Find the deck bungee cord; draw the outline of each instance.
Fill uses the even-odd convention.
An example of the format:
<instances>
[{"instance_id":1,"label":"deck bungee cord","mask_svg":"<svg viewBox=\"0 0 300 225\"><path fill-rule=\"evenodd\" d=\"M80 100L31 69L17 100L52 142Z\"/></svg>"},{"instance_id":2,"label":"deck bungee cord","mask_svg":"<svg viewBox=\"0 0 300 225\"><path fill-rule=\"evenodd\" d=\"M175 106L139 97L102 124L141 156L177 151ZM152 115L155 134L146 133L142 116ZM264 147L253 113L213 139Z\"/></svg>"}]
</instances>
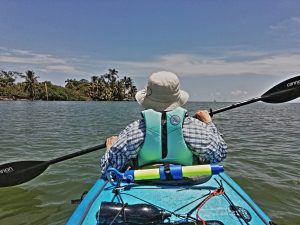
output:
<instances>
[{"instance_id":1,"label":"deck bungee cord","mask_svg":"<svg viewBox=\"0 0 300 225\"><path fill-rule=\"evenodd\" d=\"M237 188L235 188L220 174L217 175L222 178L226 183L229 186L246 202L256 214L261 220L264 224L269 225L277 225L274 222L270 221L266 221L264 218L257 210L252 204L251 202L247 200L244 196L239 193L240 192L235 189Z\"/></svg>"},{"instance_id":2,"label":"deck bungee cord","mask_svg":"<svg viewBox=\"0 0 300 225\"><path fill-rule=\"evenodd\" d=\"M138 197L131 194L125 193L120 192L122 191L117 191L118 194L122 203L118 203L124 207L121 207L121 209L119 204L119 210L115 216L114 216L112 221L110 221L109 225L114 225L114 223L118 216L120 216L122 211L124 212L125 209L129 207L128 203L124 203L124 201L121 196L126 195L136 199L147 204L139 204L131 205L131 207L142 208L142 207L147 208L147 214L149 213L149 209L156 209L157 214L156 217L156 221L152 221L148 218L144 218L145 216L144 214L136 215L140 212L136 211L135 212L136 220L130 221L126 221L126 217L129 218L124 213L123 216L124 219L121 219L121 224L141 224L143 221L143 224L185 224L188 222L195 222L191 224L199 224L200 221L198 219L191 216L187 214L179 214L174 212L178 210L176 210L172 211L165 208L161 207L146 200ZM182 219L182 223L180 222L173 222L169 221L167 222L163 222L164 220L168 220L171 215ZM100 210L97 214L98 220L100 223L98 224L105 224L101 218L101 209L102 205L101 204L100 209ZM212 222L213 222L217 225L221 225L223 223L215 223L218 221L207 221L209 223L205 223L208 225ZM113 202L105 202L103 207L112 206L108 204L110 203L115 203ZM206 195L196 199L198 200L205 197ZM107 218L107 214L106 214L102 216ZM115 197L111 200L114 201ZM180 208L184 208L186 206L184 206ZM153 207L155 208L150 208Z\"/></svg>"},{"instance_id":3,"label":"deck bungee cord","mask_svg":"<svg viewBox=\"0 0 300 225\"><path fill-rule=\"evenodd\" d=\"M78 224L72 222L80 220L80 224L91 224L91 217L95 218L93 224L104 225L175 225L216 225L243 224L247 225L254 224L267 224L262 219L265 215L255 216L259 212L259 208L255 208L255 204L250 207L244 200L246 197L241 190L234 188L230 179L225 173L221 172L220 174L215 175L209 179L208 185L200 185L206 183L206 181L197 185L187 185L187 187L168 186L168 181L163 185L154 186L150 184L159 180L155 179L148 184L141 184L138 182L131 183L126 180L122 180L123 174L118 181L117 177L111 184L108 180L102 185L90 192L95 193L83 199L84 209L84 214L80 213L77 218L68 224ZM176 196L180 191L181 195L191 196L180 206L181 201L179 197L177 204L173 205L175 203L161 205L162 201L158 201L153 198L151 194L140 194L148 191L152 193L160 193L159 189L165 193L169 193ZM213 215L220 215L216 217L211 217L212 213L210 210L217 210ZM217 202L221 208L215 208ZM268 225L275 224L268 220ZM231 194L237 192L235 196ZM168 199L170 195L165 195ZM212 209L211 205L215 205ZM164 192L170 190L171 192Z\"/></svg>"},{"instance_id":4,"label":"deck bungee cord","mask_svg":"<svg viewBox=\"0 0 300 225\"><path fill-rule=\"evenodd\" d=\"M146 200L133 195L128 193L122 193L123 187L116 187L113 191L115 194L113 198L110 203L116 203L113 201L117 198L121 202L119 206L119 210L115 215L108 225L113 225L117 218L123 211L123 218L125 218L122 222L123 224L127 224L126 219L126 215L124 213L125 208L131 206L127 202L125 203L121 195L126 195L136 199L147 204L141 205L143 204L136 204L137 207L148 207L148 211L150 206L160 210L158 214L162 215L161 219L162 221L173 215L178 218L181 218L183 223L190 222L194 222L193 224L209 225L212 224L219 225L223 224L221 221L209 220L206 221L200 217L200 210L205 204L208 200L215 196L224 195L232 208L234 209L235 215L239 220L240 218L248 225L251 218L247 218L239 211L240 207L234 205L231 199L226 195L224 187L220 186L215 189L214 191L210 191L206 194L172 211L165 208L161 207ZM182 214L174 213L197 201L203 199L200 203L186 214ZM102 222L98 224L105 224L101 219L101 205L100 210L97 214L97 220ZM160 224L180 224L182 223L175 222L173 223L169 221L165 223L161 222ZM149 221L149 217L143 221L146 224L152 224L153 222ZM192 212L196 210L197 208L196 218L191 216ZM112 206L108 202L104 202L104 207ZM138 223L134 223L134 221L130 221L134 224L140 224ZM143 216L141 214L138 220ZM108 216L106 214L102 216ZM244 208L243 210L247 212Z\"/></svg>"},{"instance_id":5,"label":"deck bungee cord","mask_svg":"<svg viewBox=\"0 0 300 225\"><path fill-rule=\"evenodd\" d=\"M202 201L198 204L196 214L196 218L201 221L202 225L206 225L206 224L205 220L200 217L200 210L208 200L215 196L224 194L225 192L223 187L220 187L216 189L212 192Z\"/></svg>"},{"instance_id":6,"label":"deck bungee cord","mask_svg":"<svg viewBox=\"0 0 300 225\"><path fill-rule=\"evenodd\" d=\"M99 224L106 224L113 225L118 217L120 223L127 224L138 224L142 223L147 224L157 224L161 222L160 224L182 224L177 222L173 223L170 220L171 214L177 218L181 218L182 223L193 222L194 224L209 225L211 224L220 225L224 224L221 221L211 220L206 221L200 217L200 210L208 201L210 199L216 196L223 196L229 204L230 208L239 221L241 219L248 225L251 220L251 216L247 210L235 205L226 193L221 180L214 179L219 186L212 191L208 190L209 192L185 204L174 210L169 210L158 205L150 202L144 199L128 193L123 193L123 190L125 190L126 186L121 186L121 182L124 181L131 184L135 179L140 180L157 179L166 180L167 177L176 180L183 179L187 174L196 176L200 174L203 175L207 175L218 174L224 171L224 168L220 165L189 166L188 169L189 172L183 172L185 168L184 166L174 165L167 165L169 176L165 176L166 170L162 166L157 169L149 169L136 171L132 170L121 173L115 169L109 169L107 175L110 180L110 182L114 187L112 191L115 194L110 202L103 202L100 207L100 209L97 213L97 220ZM129 208L133 208L138 209L143 208L149 210L156 210L155 221L151 220L151 218L145 218L142 212L138 217L138 210L135 210L135 218L131 218L126 215L125 211L133 210ZM140 204L130 205L122 199L122 195L129 196L146 204ZM184 215L176 212L202 199L204 199ZM190 215L196 210L196 218ZM116 180L112 179L114 173ZM106 213L101 216L101 211ZM114 202L117 198L119 203ZM168 220L168 223L163 221ZM106 219L102 220L104 216Z\"/></svg>"},{"instance_id":7,"label":"deck bungee cord","mask_svg":"<svg viewBox=\"0 0 300 225\"><path fill-rule=\"evenodd\" d=\"M117 198L124 206L124 202L121 195L125 195L130 196L143 202L150 206L154 207L161 210L162 216L161 221L163 221L172 215L178 218L181 218L186 220L189 219L199 223L198 219L193 217L188 214L178 214L174 212L178 211L202 198L210 194L204 195L184 205L173 211L163 208L146 200L133 195L128 193L122 193L122 187L120 187L121 181L125 181L131 183L135 181L148 180L153 180L157 179L164 180L170 179L179 180L185 177L194 176L210 176L224 171L223 165L204 165L192 166L170 165L163 165L158 168L154 169L134 170L128 170L123 173L121 173L117 170L113 168L109 168L107 171L107 176L110 182L115 188L113 191L114 195L111 203ZM124 211L128 204L125 206L120 208L120 210L113 219L110 224L111 225L121 213L120 211ZM100 206L100 210L97 215L100 222L101 208ZM149 222L149 219L142 222L146 223ZM114 175L117 180L117 182L113 177ZM162 212L167 212L170 214L162 213ZM124 218L126 218L124 213ZM164 168L167 167L167 170ZM126 221L121 221L125 222L126 225ZM142 215L139 216L142 217Z\"/></svg>"},{"instance_id":8,"label":"deck bungee cord","mask_svg":"<svg viewBox=\"0 0 300 225\"><path fill-rule=\"evenodd\" d=\"M243 209L245 213L246 214L250 216L246 217L244 214L243 215L239 209L242 209L242 208L235 205L230 198L226 193L223 186L222 180L219 181L215 178L214 180L218 183L220 187L219 186L217 193L215 194L222 194L228 202L229 203L231 208L236 214L234 214L238 217L239 215L244 221L247 225L248 225L251 220L251 216L247 210L245 209Z\"/></svg>"}]
</instances>

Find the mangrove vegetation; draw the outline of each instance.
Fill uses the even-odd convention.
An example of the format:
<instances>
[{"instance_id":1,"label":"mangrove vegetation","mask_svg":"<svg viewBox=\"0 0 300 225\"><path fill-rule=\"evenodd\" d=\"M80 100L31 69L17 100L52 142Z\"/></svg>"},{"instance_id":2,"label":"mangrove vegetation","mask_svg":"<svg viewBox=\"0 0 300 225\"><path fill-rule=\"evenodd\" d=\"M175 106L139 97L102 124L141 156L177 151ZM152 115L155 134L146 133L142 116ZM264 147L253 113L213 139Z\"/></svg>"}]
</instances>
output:
<instances>
[{"instance_id":1,"label":"mangrove vegetation","mask_svg":"<svg viewBox=\"0 0 300 225\"><path fill-rule=\"evenodd\" d=\"M85 79L78 80L74 79L66 79L64 87L53 84L49 81L38 82L39 77L31 70L27 70L24 74L16 71L6 71L0 68L0 100L18 100L22 99L33 100L49 100L72 101L87 101L91 100L98 101L122 101L126 100L128 101L133 100L137 90L131 77L127 76L120 78L119 73L116 69L109 69L107 73L97 76L91 76L90 81ZM23 82L17 82L17 78L22 78Z\"/></svg>"}]
</instances>

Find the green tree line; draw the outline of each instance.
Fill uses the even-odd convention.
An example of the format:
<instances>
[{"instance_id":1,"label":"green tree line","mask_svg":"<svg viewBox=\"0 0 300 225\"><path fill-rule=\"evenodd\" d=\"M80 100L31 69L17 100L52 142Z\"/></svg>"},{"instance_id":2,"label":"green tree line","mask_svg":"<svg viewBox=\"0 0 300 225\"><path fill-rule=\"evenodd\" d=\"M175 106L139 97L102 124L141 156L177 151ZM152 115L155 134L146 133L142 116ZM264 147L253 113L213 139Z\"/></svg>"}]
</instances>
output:
<instances>
[{"instance_id":1,"label":"green tree line","mask_svg":"<svg viewBox=\"0 0 300 225\"><path fill-rule=\"evenodd\" d=\"M89 100L102 101L114 101L133 100L137 90L132 79L128 76L120 78L117 69L109 69L107 73L97 76L92 76L90 81L83 79L79 80L73 79L67 79L65 82L65 87L52 84L50 81L39 82L38 77L33 70L26 71L25 74L15 71L6 71L0 68L0 99L11 99L48 100L75 101L85 101ZM16 83L18 76L25 81Z\"/></svg>"}]
</instances>

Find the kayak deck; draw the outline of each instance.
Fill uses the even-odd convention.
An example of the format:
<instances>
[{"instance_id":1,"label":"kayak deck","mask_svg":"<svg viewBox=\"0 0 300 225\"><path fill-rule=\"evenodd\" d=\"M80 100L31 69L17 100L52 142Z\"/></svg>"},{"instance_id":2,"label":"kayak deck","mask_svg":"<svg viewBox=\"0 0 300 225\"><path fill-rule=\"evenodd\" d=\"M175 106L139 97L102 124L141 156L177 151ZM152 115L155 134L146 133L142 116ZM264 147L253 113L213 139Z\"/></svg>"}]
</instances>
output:
<instances>
[{"instance_id":1,"label":"kayak deck","mask_svg":"<svg viewBox=\"0 0 300 225\"><path fill-rule=\"evenodd\" d=\"M117 195L114 187L110 183L100 179L93 186L67 222L68 225L83 224L98 224L96 216L102 202L122 202L130 205L137 204L152 204L165 211L173 213L169 219L164 221L167 224L179 224L179 221L185 220L179 215L186 215L189 211L192 218L196 218L197 208L201 202L205 200L208 195L218 189L221 184L224 189L224 194L220 194L212 197L205 202L198 213L201 218L206 221L219 221L219 223L210 223L218 225L252 224L258 225L261 224L271 224L269 218L234 181L229 176L224 173L218 175L214 175L207 181L203 183L195 185L160 185L138 184L132 184L122 183ZM196 221L192 219L185 219L187 221Z\"/></svg>"}]
</instances>

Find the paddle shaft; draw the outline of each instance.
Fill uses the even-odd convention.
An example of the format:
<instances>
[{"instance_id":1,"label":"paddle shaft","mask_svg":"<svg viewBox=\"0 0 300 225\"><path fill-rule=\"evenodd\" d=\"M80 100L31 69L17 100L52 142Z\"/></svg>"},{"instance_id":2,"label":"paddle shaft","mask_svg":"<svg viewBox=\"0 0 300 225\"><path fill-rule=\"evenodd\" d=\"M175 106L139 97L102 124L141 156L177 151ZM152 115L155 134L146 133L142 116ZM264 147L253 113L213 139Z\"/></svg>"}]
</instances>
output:
<instances>
[{"instance_id":1,"label":"paddle shaft","mask_svg":"<svg viewBox=\"0 0 300 225\"><path fill-rule=\"evenodd\" d=\"M262 101L268 103L281 103L285 102L290 101L299 97L300 95L300 76L297 76L284 81L270 89L266 92L260 97L253 98L242 102L233 104L229 106L213 111L214 110L210 110L210 116L212 116L215 114L229 110L235 108L252 103L259 101Z\"/></svg>"},{"instance_id":2,"label":"paddle shaft","mask_svg":"<svg viewBox=\"0 0 300 225\"><path fill-rule=\"evenodd\" d=\"M262 98L263 97L259 97L255 98L245 101L234 104L231 105L226 107L222 108L219 109L214 111L210 111L210 116L212 116L218 113L219 113L235 108L245 105L253 103L261 100Z\"/></svg>"},{"instance_id":3,"label":"paddle shaft","mask_svg":"<svg viewBox=\"0 0 300 225\"><path fill-rule=\"evenodd\" d=\"M79 156L95 151L106 147L106 143L103 144L88 148L87 149L76 152L63 156L53 159L47 162L49 163L46 164L50 165L63 161Z\"/></svg>"},{"instance_id":4,"label":"paddle shaft","mask_svg":"<svg viewBox=\"0 0 300 225\"><path fill-rule=\"evenodd\" d=\"M79 156L98 150L106 147L106 143L92 147L76 152L63 156L47 161L23 161L13 162L1 165L0 166L0 187L7 187L16 185L24 183L33 179L38 176L46 170L50 165L70 159Z\"/></svg>"}]
</instances>

